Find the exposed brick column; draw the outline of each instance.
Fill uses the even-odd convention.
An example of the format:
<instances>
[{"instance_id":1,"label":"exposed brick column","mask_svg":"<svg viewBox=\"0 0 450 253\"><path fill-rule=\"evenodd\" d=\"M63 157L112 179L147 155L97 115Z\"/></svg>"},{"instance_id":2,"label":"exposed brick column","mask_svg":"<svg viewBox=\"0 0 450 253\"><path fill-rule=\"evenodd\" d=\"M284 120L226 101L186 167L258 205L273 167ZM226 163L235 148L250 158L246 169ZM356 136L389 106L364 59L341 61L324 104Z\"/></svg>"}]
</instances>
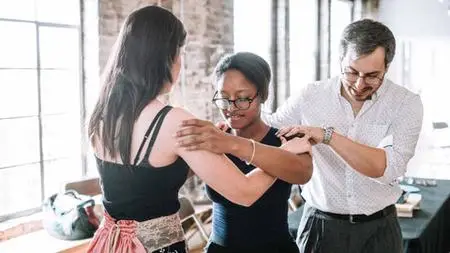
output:
<instances>
[{"instance_id":1,"label":"exposed brick column","mask_svg":"<svg viewBox=\"0 0 450 253\"><path fill-rule=\"evenodd\" d=\"M126 16L134 9L150 4L157 4L169 9L182 20L188 32L188 36L184 59L184 69L170 99L175 105L184 106L197 116L205 119L218 120L218 113L211 103L214 90L211 80L211 74L216 63L223 54L233 51L233 0L137 0L100 0L99 7L99 17L100 70L104 67L111 49L115 41L121 26Z\"/></svg>"},{"instance_id":2,"label":"exposed brick column","mask_svg":"<svg viewBox=\"0 0 450 253\"><path fill-rule=\"evenodd\" d=\"M187 44L185 48L184 67L184 72L181 76L172 98L173 102L184 106L198 117L215 121L220 120L218 110L212 105L211 101L214 91L211 75L216 64L223 54L233 52L233 0L173 0L173 11L183 22L188 33Z\"/></svg>"},{"instance_id":3,"label":"exposed brick column","mask_svg":"<svg viewBox=\"0 0 450 253\"><path fill-rule=\"evenodd\" d=\"M99 41L100 49L99 47L100 72L105 65L112 47L116 39L122 25L127 15L137 8L152 4L162 4L168 1L154 0L99 0Z\"/></svg>"}]
</instances>

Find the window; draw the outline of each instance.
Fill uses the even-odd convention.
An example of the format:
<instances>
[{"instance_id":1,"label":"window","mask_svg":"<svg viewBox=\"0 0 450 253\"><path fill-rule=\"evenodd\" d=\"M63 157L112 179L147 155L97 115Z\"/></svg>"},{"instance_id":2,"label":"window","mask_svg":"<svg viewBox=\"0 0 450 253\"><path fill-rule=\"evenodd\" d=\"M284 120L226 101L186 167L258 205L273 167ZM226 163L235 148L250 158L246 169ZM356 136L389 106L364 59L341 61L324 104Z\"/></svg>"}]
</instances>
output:
<instances>
[{"instance_id":1,"label":"window","mask_svg":"<svg viewBox=\"0 0 450 253\"><path fill-rule=\"evenodd\" d=\"M242 0L240 1L234 1L233 6L234 14L233 12L234 24L233 28L234 32L234 52L247 51L259 55L271 66L272 72L275 71L272 65L271 53L272 27L272 0ZM270 112L274 93L272 84L269 89L269 96L263 107L263 112Z\"/></svg>"},{"instance_id":2,"label":"window","mask_svg":"<svg viewBox=\"0 0 450 253\"><path fill-rule=\"evenodd\" d=\"M44 198L58 191L63 182L81 177L83 171L81 154L82 126L81 111L82 105L80 94L81 85L80 14L80 0L30 0L18 1L0 0L0 34L6 35L0 41L0 189L0 221L40 210L40 206Z\"/></svg>"},{"instance_id":3,"label":"window","mask_svg":"<svg viewBox=\"0 0 450 253\"><path fill-rule=\"evenodd\" d=\"M450 115L448 111L450 104L448 97L450 90L448 83L448 67L450 63L450 50L449 46L450 40L443 38L417 38L403 37L399 36L397 39L397 47L396 54L393 61L390 65L387 77L396 83L403 86L420 95L424 108L424 115L423 124L418 144L417 151L422 151L431 148L450 147L450 128L446 127L436 127L435 124L439 125L443 123L450 126ZM420 162L429 162L430 159L426 159ZM429 156L422 156L427 158Z\"/></svg>"},{"instance_id":4,"label":"window","mask_svg":"<svg viewBox=\"0 0 450 253\"><path fill-rule=\"evenodd\" d=\"M340 73L339 47L340 38L342 33L346 26L352 22L352 14L353 2L346 0L332 0L331 3L331 11L330 34L330 73L331 77L341 74Z\"/></svg>"},{"instance_id":5,"label":"window","mask_svg":"<svg viewBox=\"0 0 450 253\"><path fill-rule=\"evenodd\" d=\"M318 21L317 12L317 5L316 1L306 1L290 0L290 52L290 94L294 96L299 93L302 88L316 79L316 69L317 38Z\"/></svg>"},{"instance_id":6,"label":"window","mask_svg":"<svg viewBox=\"0 0 450 253\"><path fill-rule=\"evenodd\" d=\"M234 20L234 24L233 28L234 32L234 52L245 51L251 52L260 56L266 60L270 65L271 61L270 55L271 45L271 0L247 0L245 1L234 1L233 5L234 11L233 15ZM251 18L248 18L250 14Z\"/></svg>"}]
</instances>

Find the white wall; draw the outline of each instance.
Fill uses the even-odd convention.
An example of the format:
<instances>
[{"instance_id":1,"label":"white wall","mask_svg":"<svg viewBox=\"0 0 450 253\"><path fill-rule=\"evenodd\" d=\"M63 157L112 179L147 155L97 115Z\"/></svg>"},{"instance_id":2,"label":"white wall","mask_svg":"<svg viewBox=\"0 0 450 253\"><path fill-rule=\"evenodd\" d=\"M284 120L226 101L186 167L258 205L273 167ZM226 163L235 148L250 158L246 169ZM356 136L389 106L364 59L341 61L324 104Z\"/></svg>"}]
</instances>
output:
<instances>
[{"instance_id":1,"label":"white wall","mask_svg":"<svg viewBox=\"0 0 450 253\"><path fill-rule=\"evenodd\" d=\"M381 0L378 20L384 23L391 28L397 40L397 46L396 55L388 73L388 77L394 81L405 86L415 92L421 94L423 100L427 118L426 121L450 121L450 113L444 108L450 108L450 100L446 98L450 91L450 78L448 78L448 72L450 64L450 16L447 12L447 0L444 0L445 4L437 0Z\"/></svg>"},{"instance_id":2,"label":"white wall","mask_svg":"<svg viewBox=\"0 0 450 253\"><path fill-rule=\"evenodd\" d=\"M403 85L420 95L424 105L424 122L415 157L411 161L408 167L408 175L414 176L450 179L450 148L443 149L439 147L450 145L450 129L442 130L434 130L431 123L445 121L450 125L450 101L447 97L450 92L450 79L448 75L450 67L450 17L447 13L447 3L442 3L437 0L381 0L378 20L390 27L397 40L397 51L394 60L389 69L388 78L399 84Z\"/></svg>"},{"instance_id":3,"label":"white wall","mask_svg":"<svg viewBox=\"0 0 450 253\"><path fill-rule=\"evenodd\" d=\"M316 54L317 40L316 36L317 30L317 4L313 1L308 1L290 0L290 12L289 16L290 28L289 41L290 59L290 95L297 95L304 86L316 80Z\"/></svg>"},{"instance_id":4,"label":"white wall","mask_svg":"<svg viewBox=\"0 0 450 253\"><path fill-rule=\"evenodd\" d=\"M271 1L267 0L247 0L245 1L234 1L234 28L234 52L246 51L251 52L260 56L266 60L271 65L270 51L271 49Z\"/></svg>"},{"instance_id":5,"label":"white wall","mask_svg":"<svg viewBox=\"0 0 450 253\"><path fill-rule=\"evenodd\" d=\"M234 34L234 52L239 52L244 51L251 52L260 56L266 60L273 70L271 59L271 12L272 8L270 0L244 0L239 1L234 1L233 6L233 19L234 24L233 28ZM274 96L273 86L271 85L269 89L269 98L263 106L263 111L271 112L271 106Z\"/></svg>"},{"instance_id":6,"label":"white wall","mask_svg":"<svg viewBox=\"0 0 450 253\"><path fill-rule=\"evenodd\" d=\"M417 37L421 38L428 37L450 37L450 17L447 13L448 5L446 0L442 3L437 0L380 0L380 10L378 15L378 19L390 27L396 36L403 37Z\"/></svg>"}]
</instances>

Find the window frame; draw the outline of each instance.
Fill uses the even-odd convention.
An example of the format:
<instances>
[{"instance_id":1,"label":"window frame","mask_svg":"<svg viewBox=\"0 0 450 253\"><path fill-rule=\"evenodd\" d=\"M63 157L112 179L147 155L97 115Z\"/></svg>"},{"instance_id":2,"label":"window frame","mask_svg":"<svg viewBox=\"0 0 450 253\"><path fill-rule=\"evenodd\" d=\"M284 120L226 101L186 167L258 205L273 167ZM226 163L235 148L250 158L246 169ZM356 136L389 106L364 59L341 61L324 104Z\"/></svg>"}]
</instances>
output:
<instances>
[{"instance_id":1,"label":"window frame","mask_svg":"<svg viewBox=\"0 0 450 253\"><path fill-rule=\"evenodd\" d=\"M43 144L43 118L48 116L73 114L69 112L44 114L42 110L42 105L41 72L48 70L77 70L78 74L79 104L79 129L81 136L80 144L81 174L83 177L87 175L87 145L84 143L86 138L86 129L85 125L86 115L86 89L84 80L85 74L84 63L83 24L83 9L84 0L79 0L79 5L78 15L80 20L78 24L68 24L48 22L44 22L37 20L25 20L0 17L0 23L9 22L33 24L35 28L36 58L36 63L34 68L6 67L0 67L0 70L35 70L37 77L36 83L37 87L37 102L38 110L37 115L16 116L8 117L0 117L0 120L10 120L28 118L37 118L39 131L39 161L20 164L16 164L0 167L0 171L6 169L39 163L40 171L40 189L41 203L45 200L45 172L44 163L67 158L61 157L49 159L44 159ZM41 27L75 29L78 33L78 53L79 61L75 69L59 68L41 68L40 35L40 29ZM18 210L15 212L0 215L0 223L12 219L30 215L42 211L42 207L38 206L25 210Z\"/></svg>"}]
</instances>

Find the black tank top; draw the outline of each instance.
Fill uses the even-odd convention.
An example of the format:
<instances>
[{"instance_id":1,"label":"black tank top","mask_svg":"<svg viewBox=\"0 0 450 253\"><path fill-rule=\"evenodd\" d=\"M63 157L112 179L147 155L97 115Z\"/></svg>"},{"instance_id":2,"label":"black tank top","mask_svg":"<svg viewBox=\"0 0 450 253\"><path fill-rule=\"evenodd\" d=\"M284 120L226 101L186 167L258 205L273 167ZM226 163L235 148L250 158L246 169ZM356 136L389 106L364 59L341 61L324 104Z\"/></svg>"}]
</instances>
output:
<instances>
[{"instance_id":1,"label":"black tank top","mask_svg":"<svg viewBox=\"0 0 450 253\"><path fill-rule=\"evenodd\" d=\"M235 204L228 200L208 186L206 188L208 195L213 202L213 222L211 240L220 245L227 247L260 247L263 245L286 244L292 243L292 239L289 233L287 220L288 206L288 199L290 195L292 185L282 180L278 179L251 207L246 207ZM281 141L276 135L277 129L271 128L266 135L260 142L264 144L277 147L281 145ZM255 168L252 164L248 165L243 161L233 155L227 154L227 157L245 174L250 172Z\"/></svg>"},{"instance_id":2,"label":"black tank top","mask_svg":"<svg viewBox=\"0 0 450 253\"><path fill-rule=\"evenodd\" d=\"M170 215L177 212L180 206L178 199L178 194L179 190L186 180L189 168L185 161L180 157L173 163L169 165L161 167L153 167L148 163L148 159L163 121L165 117L172 107L166 106L158 112L146 133L134 160L133 164L128 166L125 165L102 160L96 157L97 165L101 180L103 195L103 203L106 210L113 218L121 220L124 219L130 220L143 221L164 216ZM154 129L143 159L139 164L138 161L147 139L152 131Z\"/></svg>"}]
</instances>

